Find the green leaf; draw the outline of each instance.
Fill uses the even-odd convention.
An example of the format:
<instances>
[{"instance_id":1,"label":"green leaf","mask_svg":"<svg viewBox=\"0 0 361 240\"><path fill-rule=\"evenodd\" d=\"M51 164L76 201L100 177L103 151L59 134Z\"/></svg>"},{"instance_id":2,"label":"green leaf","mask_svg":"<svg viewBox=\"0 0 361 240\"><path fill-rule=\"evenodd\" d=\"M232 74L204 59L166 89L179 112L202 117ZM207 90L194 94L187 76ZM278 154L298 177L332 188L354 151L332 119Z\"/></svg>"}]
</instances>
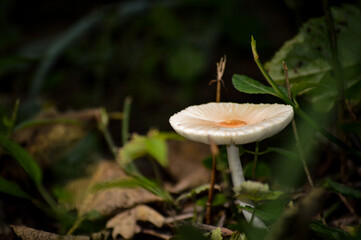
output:
<instances>
[{"instance_id":1,"label":"green leaf","mask_svg":"<svg viewBox=\"0 0 361 240\"><path fill-rule=\"evenodd\" d=\"M313 220L310 225L311 230L318 236L326 240L344 240L349 238L350 237L348 233L339 229L327 226L318 221Z\"/></svg>"},{"instance_id":2,"label":"green leaf","mask_svg":"<svg viewBox=\"0 0 361 240\"><path fill-rule=\"evenodd\" d=\"M97 191L105 189L114 188L132 188L141 187L165 200L165 201L170 202L172 201L172 198L167 191L164 190L159 184L144 177L139 175L134 175L133 178L119 180L106 182L104 183L99 183L95 185L91 188L93 191Z\"/></svg>"},{"instance_id":3,"label":"green leaf","mask_svg":"<svg viewBox=\"0 0 361 240\"><path fill-rule=\"evenodd\" d=\"M243 75L239 75L235 74L232 78L232 82L234 86L238 91L250 94L269 94L275 96L277 96L277 94L273 88L262 84L259 82L255 80Z\"/></svg>"},{"instance_id":4,"label":"green leaf","mask_svg":"<svg viewBox=\"0 0 361 240\"><path fill-rule=\"evenodd\" d=\"M178 202L185 199L189 199L192 198L201 193L209 190L209 184L205 184L195 188L188 192L180 195L176 200Z\"/></svg>"},{"instance_id":5,"label":"green leaf","mask_svg":"<svg viewBox=\"0 0 361 240\"><path fill-rule=\"evenodd\" d=\"M35 183L35 184L40 185L42 180L42 173L40 168L36 162L30 154L24 149L16 143L10 140L6 137L5 136L0 134L0 144L10 155L16 159L16 160L27 173L30 177Z\"/></svg>"},{"instance_id":6,"label":"green leaf","mask_svg":"<svg viewBox=\"0 0 361 240\"><path fill-rule=\"evenodd\" d=\"M336 81L332 72L332 58L327 30L324 17L311 19L303 25L299 32L295 37L284 44L271 60L265 65L270 74L275 81L280 84L285 82L285 78L282 66L282 60L288 65L290 82L292 89L302 82L305 86L309 86L313 84L320 84L319 86L315 85L314 89L307 94L315 105L317 110L325 112L330 110L334 105L337 95L337 86ZM349 5L344 5L340 8L332 8L332 12L337 30L338 56L343 69L343 75L342 79L345 87L345 97L348 99L356 98L352 89L360 89L361 85L361 29L359 24L361 21L361 12L357 7ZM359 90L358 95L356 103L361 101ZM327 86L329 88L318 87L322 85ZM296 88L295 92L301 92ZM318 95L322 92L322 96Z\"/></svg>"},{"instance_id":7,"label":"green leaf","mask_svg":"<svg viewBox=\"0 0 361 240\"><path fill-rule=\"evenodd\" d=\"M147 155L147 154L153 157L157 162L163 166L167 166L168 162L168 157L167 159L168 151L167 146L166 139L170 138L174 138L175 136L171 134L166 134L160 133L156 130L151 130L147 136L133 135L133 139L125 144L123 148L119 151L118 160L122 166L125 166L137 158Z\"/></svg>"},{"instance_id":8,"label":"green leaf","mask_svg":"<svg viewBox=\"0 0 361 240\"><path fill-rule=\"evenodd\" d=\"M255 214L256 216L260 218L260 219L268 224L272 224L273 223L277 220L279 216L277 217L275 216L271 213L267 211L257 208L256 207ZM247 206L239 206L241 205L237 206L239 209L248 211L249 213L253 213L254 209L255 208L245 205Z\"/></svg>"},{"instance_id":9,"label":"green leaf","mask_svg":"<svg viewBox=\"0 0 361 240\"><path fill-rule=\"evenodd\" d=\"M328 189L340 194L359 199L361 198L361 191L355 189L339 183L335 182L329 178L327 178L324 184L324 186Z\"/></svg>"},{"instance_id":10,"label":"green leaf","mask_svg":"<svg viewBox=\"0 0 361 240\"><path fill-rule=\"evenodd\" d=\"M13 182L0 177L0 192L1 192L18 197L23 198L30 200L31 198L28 194L21 189L17 184Z\"/></svg>"},{"instance_id":11,"label":"green leaf","mask_svg":"<svg viewBox=\"0 0 361 240\"><path fill-rule=\"evenodd\" d=\"M122 167L126 166L134 160L146 154L145 137L137 135L133 135L133 136L132 140L127 142L124 146L119 152L118 157L118 161Z\"/></svg>"},{"instance_id":12,"label":"green leaf","mask_svg":"<svg viewBox=\"0 0 361 240\"><path fill-rule=\"evenodd\" d=\"M146 139L145 138L146 151L164 167L166 167L168 163L167 155L168 153L167 149L167 145L165 141L156 137L150 137Z\"/></svg>"},{"instance_id":13,"label":"green leaf","mask_svg":"<svg viewBox=\"0 0 361 240\"><path fill-rule=\"evenodd\" d=\"M234 190L237 194L236 197L241 200L248 199L252 200L256 202L270 200L274 200L278 198L282 195L283 195L283 192L279 191L270 191L269 188L268 184L263 184L259 182L251 181L247 181L243 182L239 188Z\"/></svg>"},{"instance_id":14,"label":"green leaf","mask_svg":"<svg viewBox=\"0 0 361 240\"><path fill-rule=\"evenodd\" d=\"M316 83L310 82L301 82L297 83L294 83L292 86L291 93L292 91L292 96L294 97L307 91L312 90L312 89L320 86L321 85Z\"/></svg>"},{"instance_id":15,"label":"green leaf","mask_svg":"<svg viewBox=\"0 0 361 240\"><path fill-rule=\"evenodd\" d=\"M211 233L210 240L221 240L223 239L221 231L221 230L219 227L211 231Z\"/></svg>"}]
</instances>

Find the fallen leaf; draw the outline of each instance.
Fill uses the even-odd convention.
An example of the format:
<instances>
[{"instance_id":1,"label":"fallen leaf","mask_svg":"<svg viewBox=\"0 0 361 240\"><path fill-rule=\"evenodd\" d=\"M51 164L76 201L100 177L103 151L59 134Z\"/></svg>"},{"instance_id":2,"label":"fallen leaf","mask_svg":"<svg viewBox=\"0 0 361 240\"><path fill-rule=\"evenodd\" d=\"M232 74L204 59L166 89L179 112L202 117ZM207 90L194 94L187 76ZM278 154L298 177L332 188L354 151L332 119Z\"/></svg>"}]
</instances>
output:
<instances>
[{"instance_id":1,"label":"fallen leaf","mask_svg":"<svg viewBox=\"0 0 361 240\"><path fill-rule=\"evenodd\" d=\"M210 148L208 145L195 142L187 141L168 141L168 153L169 165L167 169L170 174L174 179L177 183L172 186L167 186L167 190L171 192L178 193L187 189L193 188L199 186L203 184L209 183L210 177L210 171L205 168L202 163L203 159L210 155Z\"/></svg>"},{"instance_id":2,"label":"fallen leaf","mask_svg":"<svg viewBox=\"0 0 361 240\"><path fill-rule=\"evenodd\" d=\"M93 211L99 212L102 216L111 214L114 210L121 209L130 208L138 204L161 201L161 198L153 194L142 188L114 188L97 191L98 192L89 191L90 188L96 184L116 180L125 179L129 178L123 171L118 164L112 161L104 161L99 162L95 167L95 170L90 178L86 179L80 179L71 183L67 187L68 191L72 192L76 197L76 202L80 216Z\"/></svg>"},{"instance_id":3,"label":"fallen leaf","mask_svg":"<svg viewBox=\"0 0 361 240\"><path fill-rule=\"evenodd\" d=\"M65 236L52 233L39 230L23 226L15 226L13 225L11 226L17 236L23 240L60 240L58 239L67 240L90 240L90 237L86 236L77 236L73 235Z\"/></svg>"},{"instance_id":4,"label":"fallen leaf","mask_svg":"<svg viewBox=\"0 0 361 240\"><path fill-rule=\"evenodd\" d=\"M99 114L99 109L92 109L75 112L60 113L53 109L40 113L36 118L17 126L13 135L13 139L25 147L28 151L38 162L43 167L47 167L66 154L77 142L83 138L88 131L88 127L92 122L94 127L95 125L96 119Z\"/></svg>"},{"instance_id":5,"label":"fallen leaf","mask_svg":"<svg viewBox=\"0 0 361 240\"><path fill-rule=\"evenodd\" d=\"M114 217L109 220L106 225L107 228L113 228L113 232L112 235L115 240L117 235L121 235L123 238L128 239L132 238L135 234L140 232L141 228L137 225L137 221L149 222L159 228L163 226L165 219L163 216L153 209L147 206L143 205L139 205L131 209L118 214Z\"/></svg>"}]
</instances>

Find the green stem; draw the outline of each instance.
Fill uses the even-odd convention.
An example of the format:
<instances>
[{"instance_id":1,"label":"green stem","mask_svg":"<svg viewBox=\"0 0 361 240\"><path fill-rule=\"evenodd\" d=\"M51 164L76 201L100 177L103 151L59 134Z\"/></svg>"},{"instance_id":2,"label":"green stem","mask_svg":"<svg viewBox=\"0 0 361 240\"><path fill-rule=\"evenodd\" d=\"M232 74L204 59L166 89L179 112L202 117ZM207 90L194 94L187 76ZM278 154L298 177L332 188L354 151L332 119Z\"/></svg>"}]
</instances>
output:
<instances>
[{"instance_id":1,"label":"green stem","mask_svg":"<svg viewBox=\"0 0 361 240\"><path fill-rule=\"evenodd\" d=\"M252 174L252 179L255 179L256 167L257 167L259 148L259 142L258 140L255 144L255 151L253 163Z\"/></svg>"},{"instance_id":2,"label":"green stem","mask_svg":"<svg viewBox=\"0 0 361 240\"><path fill-rule=\"evenodd\" d=\"M149 160L151 164L153 171L155 175L156 182L160 185L163 181L161 173L159 168L156 162L157 161L151 158L149 158Z\"/></svg>"},{"instance_id":3,"label":"green stem","mask_svg":"<svg viewBox=\"0 0 361 240\"><path fill-rule=\"evenodd\" d=\"M258 156L266 154L272 152L272 150L268 150L261 152L256 153L256 152L244 149L244 152L247 153L254 155L256 155L257 153Z\"/></svg>"},{"instance_id":4,"label":"green stem","mask_svg":"<svg viewBox=\"0 0 361 240\"><path fill-rule=\"evenodd\" d=\"M253 222L255 217L256 207L258 205L255 204L254 208L253 206L252 216L250 221L250 225L253 225Z\"/></svg>"},{"instance_id":5,"label":"green stem","mask_svg":"<svg viewBox=\"0 0 361 240\"><path fill-rule=\"evenodd\" d=\"M68 231L66 235L70 235L73 234L76 229L78 229L82 222L84 221L85 217L83 216L79 217L78 217L71 228Z\"/></svg>"},{"instance_id":6,"label":"green stem","mask_svg":"<svg viewBox=\"0 0 361 240\"><path fill-rule=\"evenodd\" d=\"M298 132L295 120L293 118L292 123L292 125L295 138L296 142L296 146L300 156L303 166L306 175L311 188L315 187L312 179L311 176L310 172L307 165L305 157L303 153L303 151L301 147L301 144L299 139Z\"/></svg>"},{"instance_id":7,"label":"green stem","mask_svg":"<svg viewBox=\"0 0 361 240\"><path fill-rule=\"evenodd\" d=\"M42 184L38 184L37 187L38 190L40 194L41 194L45 201L46 201L53 211L57 213L58 209L57 204L55 201L46 190Z\"/></svg>"},{"instance_id":8,"label":"green stem","mask_svg":"<svg viewBox=\"0 0 361 240\"><path fill-rule=\"evenodd\" d=\"M126 98L124 102L123 112L122 129L121 136L122 134L122 143L124 146L127 142L129 137L129 126L130 112L132 99L130 97L126 97Z\"/></svg>"},{"instance_id":9,"label":"green stem","mask_svg":"<svg viewBox=\"0 0 361 240\"><path fill-rule=\"evenodd\" d=\"M287 96L278 86L271 77L265 69L259 59L259 56L257 52L256 46L256 42L253 37L252 35L251 38L251 42L252 52L254 57L254 61L255 61L258 67L267 81L272 87L276 92L278 96L279 97L283 100L290 105L294 106L294 104Z\"/></svg>"},{"instance_id":10,"label":"green stem","mask_svg":"<svg viewBox=\"0 0 361 240\"><path fill-rule=\"evenodd\" d=\"M116 147L113 140L107 127L105 125L101 130L108 146L111 151L111 152L116 159L117 154Z\"/></svg>"}]
</instances>

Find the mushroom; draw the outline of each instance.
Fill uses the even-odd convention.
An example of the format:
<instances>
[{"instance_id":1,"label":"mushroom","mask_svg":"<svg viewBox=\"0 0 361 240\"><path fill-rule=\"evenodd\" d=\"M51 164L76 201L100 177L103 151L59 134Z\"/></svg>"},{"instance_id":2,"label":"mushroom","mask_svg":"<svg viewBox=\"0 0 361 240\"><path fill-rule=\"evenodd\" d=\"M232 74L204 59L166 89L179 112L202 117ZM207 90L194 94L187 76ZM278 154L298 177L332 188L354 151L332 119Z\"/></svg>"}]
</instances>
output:
<instances>
[{"instance_id":1,"label":"mushroom","mask_svg":"<svg viewBox=\"0 0 361 240\"><path fill-rule=\"evenodd\" d=\"M229 165L234 189L238 189L245 180L241 163L240 158L238 145L259 141L268 137L275 135L287 126L293 118L293 109L290 105L276 104L253 104L247 103L243 104L231 103L216 103L213 102L196 106L191 106L177 113L170 117L169 121L171 125L177 133L190 140L209 144L209 139L219 145L226 145ZM253 222L254 226L265 227L261 220L255 218ZM247 221L251 220L251 212L242 211ZM238 202L243 206L248 205L253 207L251 203Z\"/></svg>"}]
</instances>

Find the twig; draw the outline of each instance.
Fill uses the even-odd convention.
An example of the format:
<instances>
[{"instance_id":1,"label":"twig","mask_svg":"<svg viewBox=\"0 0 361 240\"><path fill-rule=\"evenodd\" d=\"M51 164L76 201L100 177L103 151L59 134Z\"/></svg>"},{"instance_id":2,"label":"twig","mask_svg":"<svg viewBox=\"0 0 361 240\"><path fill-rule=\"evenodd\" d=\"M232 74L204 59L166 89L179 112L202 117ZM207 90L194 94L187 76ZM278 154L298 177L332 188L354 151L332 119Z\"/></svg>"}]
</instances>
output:
<instances>
[{"instance_id":1,"label":"twig","mask_svg":"<svg viewBox=\"0 0 361 240\"><path fill-rule=\"evenodd\" d=\"M169 240L173 237L171 235L162 233L159 233L153 230L149 229L142 229L141 231L142 233L157 237L157 238L166 239L164 240Z\"/></svg>"},{"instance_id":2,"label":"twig","mask_svg":"<svg viewBox=\"0 0 361 240\"><path fill-rule=\"evenodd\" d=\"M306 160L302 150L298 134L297 127L295 119L292 120L292 125L295 138L296 142L296 146L300 156L303 166L303 167L309 183L312 188L314 187L314 184L306 162ZM290 87L288 73L288 68L285 62L284 61L282 62L284 73L285 73L288 96L292 102L291 88L290 90Z\"/></svg>"},{"instance_id":3,"label":"twig","mask_svg":"<svg viewBox=\"0 0 361 240\"><path fill-rule=\"evenodd\" d=\"M211 148L212 156L212 172L210 185L207 204L206 207L207 207L206 212L206 223L210 225L211 219L211 211L213 196L214 187L216 170L216 160L215 158L218 153L218 148L214 142L210 139L209 138ZM217 67L217 79L215 80L211 80L209 83L210 86L213 82L217 82L216 98L216 102L219 103L220 101L220 96L221 84L222 82L224 86L224 82L222 79L224 73L226 62L226 56L225 56L220 59L220 62L216 63Z\"/></svg>"},{"instance_id":4,"label":"twig","mask_svg":"<svg viewBox=\"0 0 361 240\"><path fill-rule=\"evenodd\" d=\"M217 67L217 78L216 80L212 80L209 82L209 86L210 85L215 82L217 83L216 96L216 102L220 102L221 88L221 82L224 86L224 81L222 79L224 73L226 62L226 56L225 56L220 59L220 62L216 63Z\"/></svg>"},{"instance_id":5,"label":"twig","mask_svg":"<svg viewBox=\"0 0 361 240\"><path fill-rule=\"evenodd\" d=\"M289 79L288 68L285 62L286 61L282 61L282 65L284 72L286 80L286 87L289 99L292 101L292 95L290 85Z\"/></svg>"},{"instance_id":6,"label":"twig","mask_svg":"<svg viewBox=\"0 0 361 240\"><path fill-rule=\"evenodd\" d=\"M218 154L219 150L216 144L210 139L209 139L211 151L212 153L212 170L211 177L210 186L208 194L208 200L206 206L206 223L209 224L211 223L211 216L212 204L214 188L215 181L216 167L216 155Z\"/></svg>"},{"instance_id":7,"label":"twig","mask_svg":"<svg viewBox=\"0 0 361 240\"><path fill-rule=\"evenodd\" d=\"M206 232L210 232L218 228L218 227L210 225L203 224L197 223L193 223L192 226L196 228ZM228 228L220 227L219 228L223 237L227 237L231 236L234 232Z\"/></svg>"},{"instance_id":8,"label":"twig","mask_svg":"<svg viewBox=\"0 0 361 240\"><path fill-rule=\"evenodd\" d=\"M188 213L186 213L181 215L173 216L165 218L165 222L166 224L170 224L178 221L183 221L183 220L192 218L194 215L194 213L192 212Z\"/></svg>"},{"instance_id":9,"label":"twig","mask_svg":"<svg viewBox=\"0 0 361 240\"><path fill-rule=\"evenodd\" d=\"M352 215L357 216L357 214L355 210L348 201L342 194L338 193L337 194L341 200L350 212Z\"/></svg>"}]
</instances>

